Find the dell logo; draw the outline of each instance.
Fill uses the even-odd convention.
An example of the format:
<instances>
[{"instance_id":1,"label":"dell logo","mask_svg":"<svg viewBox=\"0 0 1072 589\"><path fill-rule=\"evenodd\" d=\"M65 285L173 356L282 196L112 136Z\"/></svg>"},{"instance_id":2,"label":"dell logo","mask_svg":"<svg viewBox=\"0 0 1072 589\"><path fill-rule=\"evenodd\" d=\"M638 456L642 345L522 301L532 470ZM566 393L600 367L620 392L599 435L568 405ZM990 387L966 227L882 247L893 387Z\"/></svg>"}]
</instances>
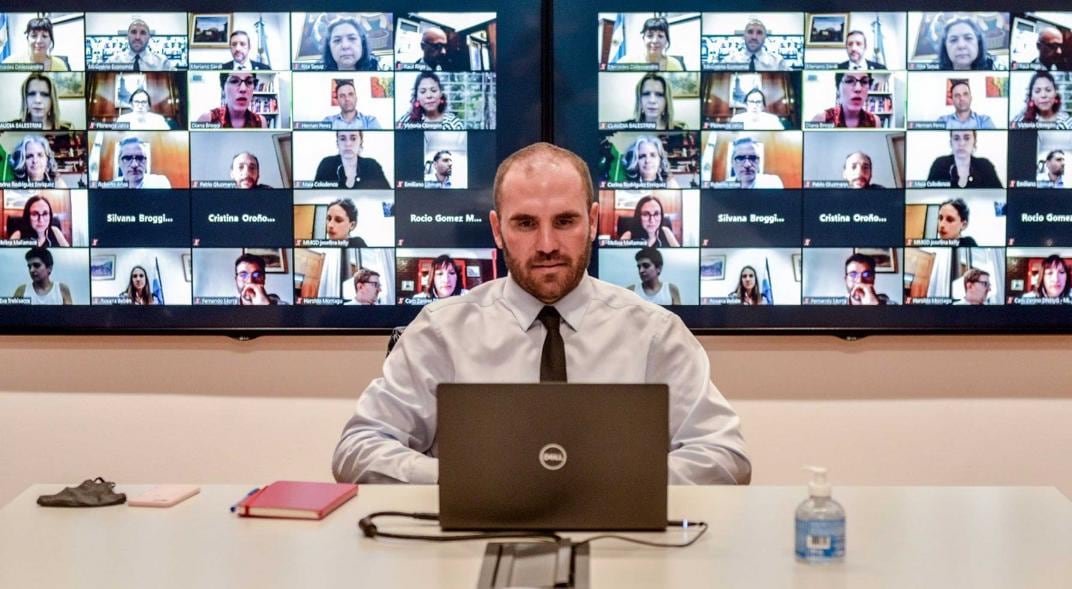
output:
<instances>
[{"instance_id":1,"label":"dell logo","mask_svg":"<svg viewBox=\"0 0 1072 589\"><path fill-rule=\"evenodd\" d=\"M552 471L559 470L566 464L567 458L567 454L565 450L561 445L554 443L550 443L541 448L539 455L540 464L545 468Z\"/></svg>"}]
</instances>

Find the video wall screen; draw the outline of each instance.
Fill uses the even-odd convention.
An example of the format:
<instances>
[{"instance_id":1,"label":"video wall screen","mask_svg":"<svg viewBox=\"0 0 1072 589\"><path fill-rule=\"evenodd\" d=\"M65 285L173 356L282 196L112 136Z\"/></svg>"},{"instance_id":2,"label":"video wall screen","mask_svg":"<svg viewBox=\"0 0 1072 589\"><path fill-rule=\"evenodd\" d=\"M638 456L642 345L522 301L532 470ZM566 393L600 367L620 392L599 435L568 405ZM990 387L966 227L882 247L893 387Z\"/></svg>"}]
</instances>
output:
<instances>
[{"instance_id":1,"label":"video wall screen","mask_svg":"<svg viewBox=\"0 0 1072 589\"><path fill-rule=\"evenodd\" d=\"M1066 153L1072 155L1072 12L926 11L801 11L725 12L692 2L693 11L630 1L622 12L606 12L607 5L556 4L556 84L571 91L556 95L556 142L583 155L592 168L600 205L597 275L657 303L672 306L695 329L804 329L816 327L904 330L1058 328L1072 318L1071 305L1072 228L1072 174L1066 179ZM838 308L870 305L870 312Z\"/></svg>"},{"instance_id":2,"label":"video wall screen","mask_svg":"<svg viewBox=\"0 0 1072 589\"><path fill-rule=\"evenodd\" d=\"M0 329L73 326L284 328L388 327L407 323L428 301L461 294L505 273L486 222L496 164L503 154L539 138L539 128L518 117L509 139L500 143L498 107L539 112L540 79L516 82L501 100L500 59L511 59L513 40L500 49L500 26L520 44L540 31L516 26L517 16L500 19L496 3L451 2L428 11L395 4L393 11L316 11L306 2L302 12L214 11L9 12L0 15ZM273 311L229 311L230 306L269 306ZM35 310L31 307L62 305L71 309Z\"/></svg>"}]
</instances>

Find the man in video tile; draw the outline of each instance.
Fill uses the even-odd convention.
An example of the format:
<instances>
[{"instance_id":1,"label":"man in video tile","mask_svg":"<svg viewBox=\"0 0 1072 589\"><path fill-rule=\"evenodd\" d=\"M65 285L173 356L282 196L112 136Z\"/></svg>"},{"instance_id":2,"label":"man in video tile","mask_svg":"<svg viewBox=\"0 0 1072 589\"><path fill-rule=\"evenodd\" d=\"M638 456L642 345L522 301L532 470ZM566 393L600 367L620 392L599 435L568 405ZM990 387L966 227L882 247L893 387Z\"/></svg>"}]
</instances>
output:
<instances>
[{"instance_id":1,"label":"man in video tile","mask_svg":"<svg viewBox=\"0 0 1072 589\"><path fill-rule=\"evenodd\" d=\"M1037 175L1037 181L1042 182L1050 182L1052 187L1060 188L1064 188L1063 178L1065 171L1065 155L1063 150L1051 150L1047 155L1043 166L1043 170Z\"/></svg>"},{"instance_id":2,"label":"man in video tile","mask_svg":"<svg viewBox=\"0 0 1072 589\"><path fill-rule=\"evenodd\" d=\"M990 116L971 111L972 97L969 79L952 79L950 93L955 112L938 117L938 122L944 122L947 129L992 129L996 126Z\"/></svg>"},{"instance_id":3,"label":"man in video tile","mask_svg":"<svg viewBox=\"0 0 1072 589\"><path fill-rule=\"evenodd\" d=\"M238 257L235 262L235 282L238 294L239 305L282 305L287 304L278 295L266 292L266 263L262 257L247 253Z\"/></svg>"},{"instance_id":4,"label":"man in video tile","mask_svg":"<svg viewBox=\"0 0 1072 589\"><path fill-rule=\"evenodd\" d=\"M850 153L846 158L843 167L843 177L848 183L850 188L857 189L883 188L882 185L872 183L872 160L869 155L861 151Z\"/></svg>"},{"instance_id":5,"label":"man in video tile","mask_svg":"<svg viewBox=\"0 0 1072 589\"><path fill-rule=\"evenodd\" d=\"M885 305L892 303L886 294L876 293L874 284L876 275L875 269L876 265L874 258L868 255L856 253L847 258L845 264L845 283L847 291L848 305Z\"/></svg>"},{"instance_id":6,"label":"man in video tile","mask_svg":"<svg viewBox=\"0 0 1072 589\"><path fill-rule=\"evenodd\" d=\"M742 64L749 71L771 71L787 69L781 56L766 50L765 43L767 32L765 24L757 18L752 17L746 24L742 34L744 47L733 52L725 59L725 63Z\"/></svg>"},{"instance_id":7,"label":"man in video tile","mask_svg":"<svg viewBox=\"0 0 1072 589\"><path fill-rule=\"evenodd\" d=\"M353 299L345 302L344 305L375 305L382 287L380 281L380 274L372 270L365 268L360 268L354 276L353 281L355 292Z\"/></svg>"},{"instance_id":8,"label":"man in video tile","mask_svg":"<svg viewBox=\"0 0 1072 589\"><path fill-rule=\"evenodd\" d=\"M119 162L122 173L122 179L117 182L121 187L135 189L164 189L171 188L170 180L165 176L149 173L149 162L144 143L139 138L132 136L122 139L119 143L120 156Z\"/></svg>"},{"instance_id":9,"label":"man in video tile","mask_svg":"<svg viewBox=\"0 0 1072 589\"><path fill-rule=\"evenodd\" d=\"M230 178L235 181L237 189L268 189L273 187L268 185L259 183L260 174L259 161L255 155L249 152L241 152L232 159L230 171Z\"/></svg>"},{"instance_id":10,"label":"man in video tile","mask_svg":"<svg viewBox=\"0 0 1072 589\"><path fill-rule=\"evenodd\" d=\"M661 254L655 247L643 247L635 254L635 258L639 276L641 283L629 285L628 289L634 292L646 301L660 305L681 305L680 293L678 287L672 283L663 283L660 278L664 262Z\"/></svg>"},{"instance_id":11,"label":"man in video tile","mask_svg":"<svg viewBox=\"0 0 1072 589\"><path fill-rule=\"evenodd\" d=\"M323 122L331 122L333 130L362 129L382 129L381 125L375 116L361 113L357 109L357 94L353 80L347 79L336 80L335 97L340 109L339 113L325 118Z\"/></svg>"},{"instance_id":12,"label":"man in video tile","mask_svg":"<svg viewBox=\"0 0 1072 589\"><path fill-rule=\"evenodd\" d=\"M17 287L12 297L17 298L29 298L31 303L37 305L69 305L73 304L70 288L65 283L54 283L51 278L54 262L52 254L46 247L33 247L26 252L25 257L31 282Z\"/></svg>"},{"instance_id":13,"label":"man in video tile","mask_svg":"<svg viewBox=\"0 0 1072 589\"><path fill-rule=\"evenodd\" d=\"M740 137L733 142L732 163L735 177L739 183L741 188L752 189L780 189L784 187L782 180L777 175L761 173L759 171L762 161L757 149L756 141L750 137Z\"/></svg>"},{"instance_id":14,"label":"man in video tile","mask_svg":"<svg viewBox=\"0 0 1072 589\"><path fill-rule=\"evenodd\" d=\"M838 69L851 70L882 70L887 69L885 65L879 62L865 59L864 55L867 48L867 42L866 35L861 31L857 30L853 30L846 35L845 46L849 59L838 64Z\"/></svg>"},{"instance_id":15,"label":"man in video tile","mask_svg":"<svg viewBox=\"0 0 1072 589\"><path fill-rule=\"evenodd\" d=\"M128 44L127 48L115 54L109 59L108 64L131 64L133 71L161 71L176 70L176 65L164 56L152 52L149 48L151 37L150 27L144 20L134 19L128 27L127 36Z\"/></svg>"},{"instance_id":16,"label":"man in video tile","mask_svg":"<svg viewBox=\"0 0 1072 589\"><path fill-rule=\"evenodd\" d=\"M963 282L965 290L964 298L954 302L954 305L984 305L991 288L989 273L977 268L970 268L963 276Z\"/></svg>"},{"instance_id":17,"label":"man in video tile","mask_svg":"<svg viewBox=\"0 0 1072 589\"><path fill-rule=\"evenodd\" d=\"M872 79L870 75L858 72L854 73L835 73L835 85L838 104L818 114L813 118L813 122L833 123L836 128L874 128L879 126L878 117L866 110Z\"/></svg>"},{"instance_id":18,"label":"man in video tile","mask_svg":"<svg viewBox=\"0 0 1072 589\"><path fill-rule=\"evenodd\" d=\"M451 152L447 150L440 150L434 154L431 164L431 172L426 178L426 187L433 188L451 188L451 176L453 168L453 158Z\"/></svg>"},{"instance_id":19,"label":"man in video tile","mask_svg":"<svg viewBox=\"0 0 1072 589\"><path fill-rule=\"evenodd\" d=\"M451 71L451 64L448 52L449 47L447 34L439 27L430 27L423 32L420 44L423 54L415 63L433 71Z\"/></svg>"},{"instance_id":20,"label":"man in video tile","mask_svg":"<svg viewBox=\"0 0 1072 589\"><path fill-rule=\"evenodd\" d=\"M1049 26L1045 26L1039 30L1036 45L1038 52L1038 56L1029 63L1040 67L1036 68L1049 70L1056 69L1063 69L1064 63L1063 48L1063 36L1060 30Z\"/></svg>"},{"instance_id":21,"label":"man in video tile","mask_svg":"<svg viewBox=\"0 0 1072 589\"><path fill-rule=\"evenodd\" d=\"M245 31L240 30L236 30L230 34L229 43L229 48L233 59L221 65L224 70L270 70L269 66L261 62L255 61L250 58L251 44L249 36Z\"/></svg>"}]
</instances>

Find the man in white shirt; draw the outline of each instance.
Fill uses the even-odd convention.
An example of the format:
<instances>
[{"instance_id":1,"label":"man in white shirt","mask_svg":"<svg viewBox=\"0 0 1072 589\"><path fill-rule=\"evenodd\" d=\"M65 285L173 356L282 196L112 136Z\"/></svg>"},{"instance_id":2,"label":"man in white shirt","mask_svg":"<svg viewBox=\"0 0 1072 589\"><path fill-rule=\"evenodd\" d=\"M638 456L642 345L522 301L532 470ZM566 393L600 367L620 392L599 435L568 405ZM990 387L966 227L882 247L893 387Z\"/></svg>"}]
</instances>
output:
<instances>
[{"instance_id":1,"label":"man in white shirt","mask_svg":"<svg viewBox=\"0 0 1072 589\"><path fill-rule=\"evenodd\" d=\"M1037 176L1037 181L1041 183L1046 183L1047 186L1057 188L1066 188L1063 179L1065 171L1065 155L1063 150L1058 149L1049 151L1043 165L1043 169Z\"/></svg>"},{"instance_id":2,"label":"man in white shirt","mask_svg":"<svg viewBox=\"0 0 1072 589\"><path fill-rule=\"evenodd\" d=\"M151 35L150 29L146 22L140 19L134 19L128 27L127 39L129 44L127 48L111 56L107 63L114 64L130 64L133 71L162 71L175 70L177 66L165 57L154 53L149 50Z\"/></svg>"},{"instance_id":3,"label":"man in white shirt","mask_svg":"<svg viewBox=\"0 0 1072 589\"><path fill-rule=\"evenodd\" d=\"M780 189L784 187L780 178L776 175L760 173L762 158L758 152L755 140L751 137L746 136L736 139L733 143L733 151L731 155L731 160L736 180L740 188L749 189Z\"/></svg>"},{"instance_id":4,"label":"man in white shirt","mask_svg":"<svg viewBox=\"0 0 1072 589\"><path fill-rule=\"evenodd\" d=\"M725 59L725 63L739 64L744 69L750 71L774 71L787 69L781 56L766 50L765 43L767 32L765 24L757 18L751 18L746 24L742 34L744 47L732 53Z\"/></svg>"},{"instance_id":5,"label":"man in white shirt","mask_svg":"<svg viewBox=\"0 0 1072 589\"><path fill-rule=\"evenodd\" d=\"M677 316L622 289L586 275L599 215L588 168L575 154L543 142L523 149L506 159L499 167L494 184L495 209L489 214L493 235L506 260L510 276L482 284L463 296L446 298L426 306L408 327L383 365L383 376L372 381L358 400L356 412L346 426L333 458L333 474L338 481L432 483L438 480L436 436L436 386L442 382L536 383L549 365L561 367L561 378L576 383L667 383L670 391L669 483L748 483L751 471L737 417L710 380L708 355Z\"/></svg>"},{"instance_id":6,"label":"man in white shirt","mask_svg":"<svg viewBox=\"0 0 1072 589\"><path fill-rule=\"evenodd\" d=\"M138 137L130 136L120 141L118 145L119 153L119 165L122 172L122 178L113 182L108 186L113 187L136 189L164 189L171 188L170 182L166 176L149 173L149 162L144 145Z\"/></svg>"},{"instance_id":7,"label":"man in white shirt","mask_svg":"<svg viewBox=\"0 0 1072 589\"><path fill-rule=\"evenodd\" d=\"M430 173L425 178L426 188L452 188L451 178L453 167L453 160L452 153L447 150L440 150L435 153L432 160Z\"/></svg>"}]
</instances>

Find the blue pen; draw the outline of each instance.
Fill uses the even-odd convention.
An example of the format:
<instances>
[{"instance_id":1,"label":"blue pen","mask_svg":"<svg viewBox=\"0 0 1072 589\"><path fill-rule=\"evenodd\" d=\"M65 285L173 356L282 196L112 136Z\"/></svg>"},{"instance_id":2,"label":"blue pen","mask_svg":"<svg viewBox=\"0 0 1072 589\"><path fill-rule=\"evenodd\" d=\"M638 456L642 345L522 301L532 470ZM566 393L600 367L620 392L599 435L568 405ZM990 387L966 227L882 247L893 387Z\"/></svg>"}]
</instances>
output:
<instances>
[{"instance_id":1,"label":"blue pen","mask_svg":"<svg viewBox=\"0 0 1072 589\"><path fill-rule=\"evenodd\" d=\"M256 487L251 490L238 502L237 502L230 507L230 512L235 513L240 503L250 496L256 493L260 490L260 487Z\"/></svg>"}]
</instances>

